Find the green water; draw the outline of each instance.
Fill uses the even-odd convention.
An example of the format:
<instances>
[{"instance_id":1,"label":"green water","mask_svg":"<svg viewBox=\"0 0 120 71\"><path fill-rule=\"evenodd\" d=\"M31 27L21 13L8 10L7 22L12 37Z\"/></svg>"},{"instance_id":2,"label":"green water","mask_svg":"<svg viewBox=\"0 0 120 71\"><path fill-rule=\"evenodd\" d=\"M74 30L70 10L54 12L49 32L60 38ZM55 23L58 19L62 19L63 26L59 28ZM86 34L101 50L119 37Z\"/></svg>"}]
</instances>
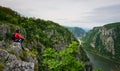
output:
<instances>
[{"instance_id":1,"label":"green water","mask_svg":"<svg viewBox=\"0 0 120 71\"><path fill-rule=\"evenodd\" d=\"M90 61L94 67L103 69L103 71L120 71L120 64L114 61L112 61L110 60L97 55L89 52L88 51L84 51L88 54L87 55L90 60Z\"/></svg>"}]
</instances>

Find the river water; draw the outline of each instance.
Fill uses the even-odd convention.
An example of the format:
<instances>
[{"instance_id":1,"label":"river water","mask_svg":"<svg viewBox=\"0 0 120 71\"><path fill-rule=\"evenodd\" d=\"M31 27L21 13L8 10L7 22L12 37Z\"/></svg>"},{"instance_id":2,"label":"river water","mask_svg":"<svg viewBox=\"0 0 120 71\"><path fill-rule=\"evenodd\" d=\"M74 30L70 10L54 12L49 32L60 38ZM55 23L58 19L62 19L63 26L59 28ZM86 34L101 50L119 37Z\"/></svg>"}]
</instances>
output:
<instances>
[{"instance_id":1,"label":"river water","mask_svg":"<svg viewBox=\"0 0 120 71\"><path fill-rule=\"evenodd\" d=\"M92 62L93 67L100 68L104 71L120 71L120 64L115 62L116 61L112 61L110 60L97 55L89 52L87 51L85 51L87 55L90 60L91 64Z\"/></svg>"}]
</instances>

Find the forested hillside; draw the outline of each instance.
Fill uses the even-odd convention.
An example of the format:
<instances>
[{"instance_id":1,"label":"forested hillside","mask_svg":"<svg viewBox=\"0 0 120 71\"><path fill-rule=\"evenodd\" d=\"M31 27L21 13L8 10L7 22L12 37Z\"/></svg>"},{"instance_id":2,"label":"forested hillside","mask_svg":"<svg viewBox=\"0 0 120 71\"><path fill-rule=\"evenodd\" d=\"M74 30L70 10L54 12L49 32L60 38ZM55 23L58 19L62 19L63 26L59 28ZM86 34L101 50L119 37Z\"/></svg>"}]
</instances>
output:
<instances>
[{"instance_id":1,"label":"forested hillside","mask_svg":"<svg viewBox=\"0 0 120 71\"><path fill-rule=\"evenodd\" d=\"M120 60L120 31L119 33L120 29L120 22L115 22L117 23L111 23L100 27L96 27L94 28L86 34L86 35L83 39L84 47L85 47L91 51L102 55L109 58L110 59L114 59L118 61L120 61L119 58Z\"/></svg>"},{"instance_id":2,"label":"forested hillside","mask_svg":"<svg viewBox=\"0 0 120 71\"><path fill-rule=\"evenodd\" d=\"M60 71L71 70L80 70L82 71L91 67L87 66L87 67L84 66L89 65L89 61L81 47L78 48L78 43L74 36L65 28L54 22L48 20L44 20L37 18L30 18L22 16L18 13L14 11L9 8L4 7L0 6L0 49L8 50L5 52L8 53L10 45L14 42L11 40L12 34L16 31L14 30L19 29L21 33L25 38L25 40L23 43L23 47L29 49L27 50L29 53L28 55L27 52L23 51L23 55L25 56L19 57L18 58L18 59L27 61L31 61L31 57L29 54L30 54L36 58L37 60L34 61L38 61L38 65L36 66L35 67L35 71L55 71L56 67L59 68L56 70ZM70 69L71 68L71 64L70 66L69 63L72 64L72 62L77 64L77 69L74 68ZM66 63L66 59L74 60L72 61L67 63L69 65L62 69L62 67L64 67ZM57 61L60 61L60 63L53 61L49 60L48 58L53 58ZM59 56L54 56L53 51L54 51L56 55L57 52ZM48 63L44 63L47 61L44 61L47 56L48 61ZM47 52L46 53L47 49L51 48L52 50ZM11 51L11 52L13 55L17 53L14 53L15 49L14 51ZM47 54L51 54L52 52L53 56L45 55ZM1 65L0 63L0 65L2 69L4 65ZM73 44L72 43L73 41L77 42ZM62 59L63 60L62 65L61 63ZM88 62L86 65L85 62L88 61ZM53 65L51 69L50 65ZM66 56L70 56L68 57L66 58ZM77 49L74 48L77 47ZM58 65L59 63L60 65Z\"/></svg>"}]
</instances>

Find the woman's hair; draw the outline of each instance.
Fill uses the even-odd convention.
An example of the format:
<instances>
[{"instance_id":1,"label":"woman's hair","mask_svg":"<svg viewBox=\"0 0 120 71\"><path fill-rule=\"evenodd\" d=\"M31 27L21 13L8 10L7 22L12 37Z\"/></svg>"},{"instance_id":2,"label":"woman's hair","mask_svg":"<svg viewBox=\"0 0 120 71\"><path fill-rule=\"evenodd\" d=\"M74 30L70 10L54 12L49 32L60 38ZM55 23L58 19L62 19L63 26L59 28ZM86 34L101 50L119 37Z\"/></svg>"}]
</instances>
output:
<instances>
[{"instance_id":1,"label":"woman's hair","mask_svg":"<svg viewBox=\"0 0 120 71\"><path fill-rule=\"evenodd\" d=\"M16 33L19 33L19 30L16 30Z\"/></svg>"}]
</instances>

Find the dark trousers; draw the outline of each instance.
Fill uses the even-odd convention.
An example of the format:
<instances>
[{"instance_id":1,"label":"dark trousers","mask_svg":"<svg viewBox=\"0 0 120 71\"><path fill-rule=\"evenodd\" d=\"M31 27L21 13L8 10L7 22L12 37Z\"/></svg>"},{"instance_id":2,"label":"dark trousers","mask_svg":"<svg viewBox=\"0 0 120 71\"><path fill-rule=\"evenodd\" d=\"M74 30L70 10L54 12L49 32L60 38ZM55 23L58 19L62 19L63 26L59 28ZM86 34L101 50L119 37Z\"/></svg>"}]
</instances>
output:
<instances>
[{"instance_id":1,"label":"dark trousers","mask_svg":"<svg viewBox=\"0 0 120 71\"><path fill-rule=\"evenodd\" d=\"M16 41L20 43L21 43L21 47L24 51L23 45L22 47L23 38L22 40L21 38Z\"/></svg>"},{"instance_id":2,"label":"dark trousers","mask_svg":"<svg viewBox=\"0 0 120 71\"><path fill-rule=\"evenodd\" d=\"M16 41L22 43L23 42L23 38L22 40L21 38Z\"/></svg>"}]
</instances>

